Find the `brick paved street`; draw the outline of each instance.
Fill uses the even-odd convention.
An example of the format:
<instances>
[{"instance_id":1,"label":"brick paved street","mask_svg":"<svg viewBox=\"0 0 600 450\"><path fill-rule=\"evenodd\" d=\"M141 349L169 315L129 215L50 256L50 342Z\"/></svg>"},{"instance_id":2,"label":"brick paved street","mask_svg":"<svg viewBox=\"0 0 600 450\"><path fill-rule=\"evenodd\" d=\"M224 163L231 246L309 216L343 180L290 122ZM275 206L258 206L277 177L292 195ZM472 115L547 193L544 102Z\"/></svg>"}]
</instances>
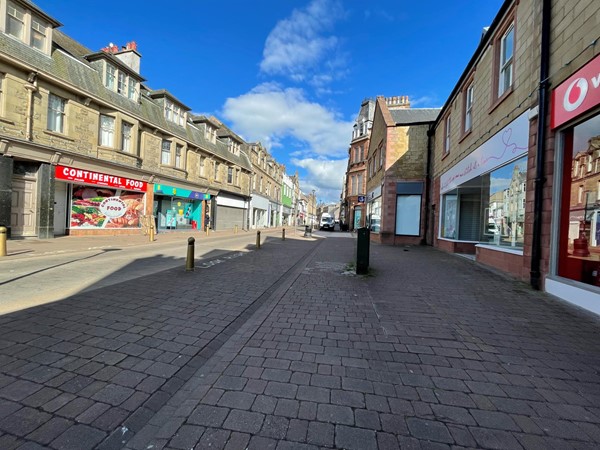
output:
<instances>
[{"instance_id":1,"label":"brick paved street","mask_svg":"<svg viewBox=\"0 0 600 450\"><path fill-rule=\"evenodd\" d=\"M371 247L371 276L357 277L347 270L354 258L355 240L344 233L329 233L326 239L270 239L262 248L193 273L171 270L41 307L0 317L0 449L69 449L108 448L149 449L280 449L511 448L543 449L596 448L600 446L600 322L597 316L582 312L489 271L468 260L424 247Z\"/></svg>"}]
</instances>

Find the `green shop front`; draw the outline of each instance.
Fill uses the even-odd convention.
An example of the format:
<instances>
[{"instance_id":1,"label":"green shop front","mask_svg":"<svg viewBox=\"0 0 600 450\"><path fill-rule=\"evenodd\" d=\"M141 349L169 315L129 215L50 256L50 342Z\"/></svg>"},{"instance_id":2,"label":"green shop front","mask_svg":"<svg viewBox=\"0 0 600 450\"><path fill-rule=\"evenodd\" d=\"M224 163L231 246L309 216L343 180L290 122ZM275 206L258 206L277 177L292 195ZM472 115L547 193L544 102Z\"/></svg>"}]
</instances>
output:
<instances>
[{"instance_id":1,"label":"green shop front","mask_svg":"<svg viewBox=\"0 0 600 450\"><path fill-rule=\"evenodd\" d=\"M155 184L153 190L154 194L153 213L156 218L156 222L158 231L177 231L195 229L201 229L203 225L203 219L205 214L207 202L211 199L211 194L186 189L174 186L163 184Z\"/></svg>"}]
</instances>

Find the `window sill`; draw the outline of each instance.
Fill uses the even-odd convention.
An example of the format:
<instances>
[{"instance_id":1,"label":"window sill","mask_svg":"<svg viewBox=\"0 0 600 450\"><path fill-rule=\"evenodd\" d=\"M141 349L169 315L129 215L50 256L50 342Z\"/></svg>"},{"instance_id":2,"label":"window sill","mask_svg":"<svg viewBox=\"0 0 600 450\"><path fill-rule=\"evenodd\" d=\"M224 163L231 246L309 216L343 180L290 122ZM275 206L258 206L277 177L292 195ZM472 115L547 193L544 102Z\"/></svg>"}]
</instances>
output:
<instances>
[{"instance_id":1,"label":"window sill","mask_svg":"<svg viewBox=\"0 0 600 450\"><path fill-rule=\"evenodd\" d=\"M500 104L504 102L505 99L511 95L514 89L512 85L510 88L505 91L502 95L496 98L490 106L489 111L488 109L488 114L491 114Z\"/></svg>"},{"instance_id":2,"label":"window sill","mask_svg":"<svg viewBox=\"0 0 600 450\"><path fill-rule=\"evenodd\" d=\"M500 246L483 244L479 244L475 247L496 251L513 254L519 256L523 256L523 250L517 250L510 248Z\"/></svg>"},{"instance_id":3,"label":"window sill","mask_svg":"<svg viewBox=\"0 0 600 450\"><path fill-rule=\"evenodd\" d=\"M461 143L469 136L472 134L472 128L463 133L459 139L458 143L460 144Z\"/></svg>"},{"instance_id":4,"label":"window sill","mask_svg":"<svg viewBox=\"0 0 600 450\"><path fill-rule=\"evenodd\" d=\"M11 125L15 125L15 122L7 119L5 119L1 117L0 118L0 122L6 123Z\"/></svg>"},{"instance_id":5,"label":"window sill","mask_svg":"<svg viewBox=\"0 0 600 450\"><path fill-rule=\"evenodd\" d=\"M442 161L447 158L450 154L450 151L448 151L444 153L441 159Z\"/></svg>"},{"instance_id":6,"label":"window sill","mask_svg":"<svg viewBox=\"0 0 600 450\"><path fill-rule=\"evenodd\" d=\"M75 139L69 137L64 134L50 130L44 130L43 132L46 134L51 136L60 138L71 142L75 142Z\"/></svg>"}]
</instances>

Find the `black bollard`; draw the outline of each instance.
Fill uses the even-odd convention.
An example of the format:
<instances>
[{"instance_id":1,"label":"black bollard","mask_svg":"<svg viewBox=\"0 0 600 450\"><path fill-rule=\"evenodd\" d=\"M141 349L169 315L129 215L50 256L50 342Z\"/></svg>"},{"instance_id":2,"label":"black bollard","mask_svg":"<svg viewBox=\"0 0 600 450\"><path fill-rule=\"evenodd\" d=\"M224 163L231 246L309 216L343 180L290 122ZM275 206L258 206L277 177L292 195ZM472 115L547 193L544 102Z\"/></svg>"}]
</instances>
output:
<instances>
[{"instance_id":1,"label":"black bollard","mask_svg":"<svg viewBox=\"0 0 600 450\"><path fill-rule=\"evenodd\" d=\"M261 237L261 232L259 231L257 231L256 240L256 248L259 249L260 249L261 244L261 240L260 235Z\"/></svg>"},{"instance_id":2,"label":"black bollard","mask_svg":"<svg viewBox=\"0 0 600 450\"><path fill-rule=\"evenodd\" d=\"M194 237L189 237L188 240L187 254L186 265L186 271L194 271L194 247L195 241Z\"/></svg>"}]
</instances>

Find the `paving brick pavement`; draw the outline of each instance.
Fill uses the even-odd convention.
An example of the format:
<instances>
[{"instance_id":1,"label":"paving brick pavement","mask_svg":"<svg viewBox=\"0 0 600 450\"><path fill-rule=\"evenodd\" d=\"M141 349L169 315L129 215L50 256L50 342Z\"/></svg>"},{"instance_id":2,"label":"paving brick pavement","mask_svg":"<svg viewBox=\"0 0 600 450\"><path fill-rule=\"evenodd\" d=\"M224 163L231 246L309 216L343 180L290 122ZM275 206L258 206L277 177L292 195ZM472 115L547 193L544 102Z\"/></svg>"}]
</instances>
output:
<instances>
[{"instance_id":1,"label":"paving brick pavement","mask_svg":"<svg viewBox=\"0 0 600 450\"><path fill-rule=\"evenodd\" d=\"M426 247L397 248L371 245L371 276L357 277L346 270L354 257L354 240L335 232L318 241L286 240L211 268L210 276L194 273L201 281L190 284L186 274L169 271L162 278L143 280L135 288L122 287L87 298L76 298L31 312L1 317L0 369L0 448L15 448L27 444L53 448L204 449L310 449L323 448L366 449L426 448L590 449L600 447L600 320L594 316L483 268L473 262Z\"/></svg>"}]
</instances>

